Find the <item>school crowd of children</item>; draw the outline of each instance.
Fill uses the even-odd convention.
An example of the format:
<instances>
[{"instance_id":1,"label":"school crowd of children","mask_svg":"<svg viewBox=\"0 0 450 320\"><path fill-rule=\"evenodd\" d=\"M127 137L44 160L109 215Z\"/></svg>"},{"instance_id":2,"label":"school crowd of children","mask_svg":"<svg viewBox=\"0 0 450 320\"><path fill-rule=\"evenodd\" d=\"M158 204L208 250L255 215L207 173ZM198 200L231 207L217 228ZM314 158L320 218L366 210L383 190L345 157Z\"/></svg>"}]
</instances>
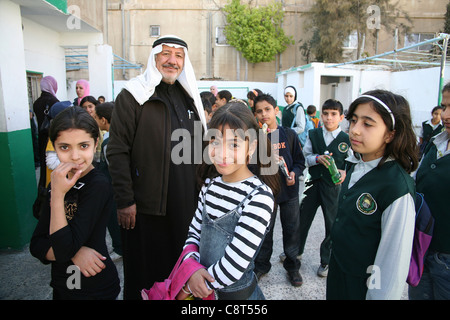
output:
<instances>
[{"instance_id":1,"label":"school crowd of children","mask_svg":"<svg viewBox=\"0 0 450 320\"><path fill-rule=\"evenodd\" d=\"M316 275L327 278L326 299L400 299L408 277L415 226L415 191L422 193L435 219L433 238L425 259L423 275L418 287L409 286L409 299L450 299L450 217L446 204L450 166L450 84L443 88L442 105L432 109L432 119L423 122L419 140L413 129L409 103L404 97L388 91L374 90L365 93L353 101L345 114L342 103L333 99L327 99L318 111L315 106L303 107L293 86L286 87L284 94L286 105L281 114L275 98L256 89L249 92L247 103L233 98L230 92L212 87L201 95L208 125L207 158L199 167L198 174L203 186L198 197L198 205L189 228L185 245L199 247L188 256L206 267L190 276L182 291L197 298L205 298L215 292L218 299L260 300L265 297L258 285L258 279L270 275L274 224L278 212L282 226L283 253L280 257L291 285L298 287L303 284L300 268L308 233L317 211L321 206L325 225L325 235L319 247L320 265ZM54 299L115 299L120 291L118 274L105 243L106 227L111 235L115 252L121 256L120 234L106 156L109 126L114 102L100 102L89 94L89 85L85 80L77 83L78 98L72 103L56 102L51 109L51 124L47 133L48 174L42 175L40 183L45 192L36 214L39 221L30 243L30 253L44 263L51 263ZM67 287L67 267L76 264L82 274L81 290L72 290ZM333 180L329 170L333 162L340 173L337 180ZM299 195L299 180L305 180L305 191ZM341 127L345 117L350 127ZM258 133L254 135L241 134L250 131ZM320 120L315 114L320 110Z\"/></svg>"}]
</instances>

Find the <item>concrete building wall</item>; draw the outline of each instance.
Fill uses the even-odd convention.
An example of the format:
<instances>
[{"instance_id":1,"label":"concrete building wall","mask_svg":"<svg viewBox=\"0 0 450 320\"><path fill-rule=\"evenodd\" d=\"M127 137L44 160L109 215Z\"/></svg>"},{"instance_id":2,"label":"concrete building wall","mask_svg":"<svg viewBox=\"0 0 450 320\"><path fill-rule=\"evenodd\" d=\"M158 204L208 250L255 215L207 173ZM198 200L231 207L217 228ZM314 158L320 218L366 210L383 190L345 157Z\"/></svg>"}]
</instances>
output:
<instances>
[{"instance_id":1,"label":"concrete building wall","mask_svg":"<svg viewBox=\"0 0 450 320\"><path fill-rule=\"evenodd\" d=\"M288 47L276 60L267 63L247 64L234 48L226 45L219 45L215 43L216 28L225 25L225 16L221 10L230 0L170 0L160 1L138 0L108 0L108 35L107 42L112 46L114 51L130 61L143 64L145 69L152 42L157 38L150 37L150 25L160 25L161 35L170 34L176 34L186 40L190 47L190 55L198 79L219 78L226 80L275 81L277 72L307 63L299 48L304 41L308 40L310 36L305 31L304 27L307 13L313 4L314 0L283 0L285 18L283 25L286 34L293 37L295 44ZM419 0L400 0L398 7L409 15L412 22L411 33L436 33L442 31L444 24L444 16L448 0L435 0L431 1ZM388 32L382 28L378 35L378 53L394 50L395 45L393 32ZM364 52L370 55L374 55L376 51L376 38L369 32L365 41ZM116 70L115 79L129 79L137 75L140 71L134 70L124 72ZM251 4L255 6L266 5L272 0L253 0ZM398 39L398 48L403 47L405 35L400 32ZM351 59L356 58L356 53L354 49L347 51ZM399 18L398 24L406 21Z\"/></svg>"},{"instance_id":2,"label":"concrete building wall","mask_svg":"<svg viewBox=\"0 0 450 320\"><path fill-rule=\"evenodd\" d=\"M103 32L107 33L106 24L107 24L106 17L106 0L67 0L67 5L69 11L79 8L80 17L84 22L89 24L95 28ZM75 8L71 7L75 5Z\"/></svg>"}]
</instances>

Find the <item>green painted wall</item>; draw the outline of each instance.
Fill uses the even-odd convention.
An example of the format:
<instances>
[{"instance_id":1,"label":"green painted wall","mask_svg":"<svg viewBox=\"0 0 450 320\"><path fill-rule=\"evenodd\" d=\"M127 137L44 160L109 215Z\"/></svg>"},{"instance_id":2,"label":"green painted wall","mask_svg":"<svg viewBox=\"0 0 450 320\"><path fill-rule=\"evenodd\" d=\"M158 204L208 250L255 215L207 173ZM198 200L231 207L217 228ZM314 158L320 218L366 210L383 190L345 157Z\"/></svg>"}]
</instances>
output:
<instances>
[{"instance_id":1,"label":"green painted wall","mask_svg":"<svg viewBox=\"0 0 450 320\"><path fill-rule=\"evenodd\" d=\"M67 4L67 0L44 0L47 2L53 5L57 8L63 12L67 14L67 8L68 8Z\"/></svg>"},{"instance_id":2,"label":"green painted wall","mask_svg":"<svg viewBox=\"0 0 450 320\"><path fill-rule=\"evenodd\" d=\"M29 242L37 221L33 216L32 211L32 206L36 197L37 191L36 175L35 171L30 129L26 129L7 133L0 133L0 173L1 171L0 183L0 249L10 248L19 249L23 248Z\"/></svg>"}]
</instances>

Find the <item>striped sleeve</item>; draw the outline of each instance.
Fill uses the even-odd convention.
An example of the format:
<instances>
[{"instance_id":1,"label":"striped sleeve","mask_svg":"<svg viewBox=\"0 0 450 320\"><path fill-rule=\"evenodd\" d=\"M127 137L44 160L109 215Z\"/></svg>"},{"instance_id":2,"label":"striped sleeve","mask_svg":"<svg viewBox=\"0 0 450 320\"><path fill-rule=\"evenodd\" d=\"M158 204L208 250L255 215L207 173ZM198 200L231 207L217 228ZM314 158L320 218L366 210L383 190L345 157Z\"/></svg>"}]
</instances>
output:
<instances>
[{"instance_id":1,"label":"striped sleeve","mask_svg":"<svg viewBox=\"0 0 450 320\"><path fill-rule=\"evenodd\" d=\"M232 284L240 279L254 257L259 246L264 238L266 230L270 222L274 200L273 196L270 190L266 185L262 185L254 195L245 202L232 239L230 243L225 249L225 254L215 263L208 267L208 272L217 280L210 284L216 289L222 288ZM216 206L222 204L226 207L236 207L235 201L239 202L246 197L243 194L241 200L235 198L231 205L228 201L216 202ZM213 212L220 211L217 207Z\"/></svg>"}]
</instances>

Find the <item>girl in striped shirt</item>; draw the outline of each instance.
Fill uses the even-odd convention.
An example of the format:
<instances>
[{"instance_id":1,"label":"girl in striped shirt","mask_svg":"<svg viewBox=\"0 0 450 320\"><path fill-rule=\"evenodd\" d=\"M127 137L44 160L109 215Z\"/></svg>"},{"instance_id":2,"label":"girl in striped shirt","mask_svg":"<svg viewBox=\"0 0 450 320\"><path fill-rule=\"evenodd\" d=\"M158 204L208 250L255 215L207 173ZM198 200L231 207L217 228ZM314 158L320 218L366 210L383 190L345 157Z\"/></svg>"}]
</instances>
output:
<instances>
[{"instance_id":1,"label":"girl in striped shirt","mask_svg":"<svg viewBox=\"0 0 450 320\"><path fill-rule=\"evenodd\" d=\"M254 271L254 260L267 230L274 207L274 196L279 192L278 167L272 157L270 145L265 135L260 130L255 118L247 106L239 102L231 102L217 110L212 117L208 133L207 160L199 167L199 177L203 185L198 200L198 207L189 229L186 245L193 244L199 248L190 257L198 260L207 269L202 269L193 274L184 287L182 292L189 292L197 298L207 297L214 290L217 298L229 300L265 299L258 285ZM255 164L255 175L249 168L250 163Z\"/></svg>"}]
</instances>

